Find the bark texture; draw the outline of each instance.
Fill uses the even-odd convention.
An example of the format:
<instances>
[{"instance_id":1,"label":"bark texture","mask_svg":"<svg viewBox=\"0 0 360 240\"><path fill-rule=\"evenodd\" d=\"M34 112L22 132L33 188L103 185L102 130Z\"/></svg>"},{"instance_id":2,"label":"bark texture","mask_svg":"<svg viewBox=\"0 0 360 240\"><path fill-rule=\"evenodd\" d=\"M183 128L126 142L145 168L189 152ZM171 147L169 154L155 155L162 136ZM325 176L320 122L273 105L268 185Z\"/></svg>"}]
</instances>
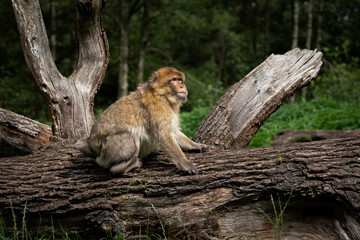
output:
<instances>
[{"instance_id":1,"label":"bark texture","mask_svg":"<svg viewBox=\"0 0 360 240\"><path fill-rule=\"evenodd\" d=\"M187 153L187 157L197 165L200 175L187 176L176 173L176 169L164 155L153 156L145 160L142 171L138 173L130 173L124 176L113 176L96 165L94 159L85 157L70 147L52 148L26 156L14 158L2 158L0 162L0 205L1 213L11 232L12 209L17 217L19 228L25 210L28 231L37 231L42 234L54 232L61 233L60 225L71 234L77 232L89 239L105 235L105 230L117 231L128 237L156 234L162 238L183 239L188 236L192 239L274 239L276 233L286 239L360 239L360 173L360 137L354 137L283 146L255 149L221 150L210 150L204 153ZM278 232L271 222L277 223L271 195L279 215L279 202L282 209L286 206L281 222L283 225Z\"/></svg>"},{"instance_id":2,"label":"bark texture","mask_svg":"<svg viewBox=\"0 0 360 240\"><path fill-rule=\"evenodd\" d=\"M87 136L89 133L94 120L93 105L94 96L103 80L109 57L107 38L102 26L101 17L102 8L104 7L105 1L99 0L92 1L88 0L80 0L76 2L75 28L79 46L79 50L78 63L72 74L68 77L63 76L58 70L55 64L50 50L49 43L40 7L38 0L30 1L12 0L14 12L18 26L22 46L26 62L36 84L45 99L48 106L50 118L52 122L52 129L54 135L65 139L74 140Z\"/></svg>"},{"instance_id":3,"label":"bark texture","mask_svg":"<svg viewBox=\"0 0 360 240\"><path fill-rule=\"evenodd\" d=\"M52 135L51 128L46 125L30 119L23 116L4 109L0 108L0 157L11 156L24 155L29 154L40 149L42 147L49 143L49 139Z\"/></svg>"},{"instance_id":4,"label":"bark texture","mask_svg":"<svg viewBox=\"0 0 360 240\"><path fill-rule=\"evenodd\" d=\"M214 106L201 123L194 135L194 141L200 142L226 149L232 149L247 146L262 124L273 112L293 95L297 89L309 84L312 79L317 76L322 64L321 58L323 53L314 51L294 49L283 55L275 55L273 54L241 80L232 86Z\"/></svg>"}]
</instances>

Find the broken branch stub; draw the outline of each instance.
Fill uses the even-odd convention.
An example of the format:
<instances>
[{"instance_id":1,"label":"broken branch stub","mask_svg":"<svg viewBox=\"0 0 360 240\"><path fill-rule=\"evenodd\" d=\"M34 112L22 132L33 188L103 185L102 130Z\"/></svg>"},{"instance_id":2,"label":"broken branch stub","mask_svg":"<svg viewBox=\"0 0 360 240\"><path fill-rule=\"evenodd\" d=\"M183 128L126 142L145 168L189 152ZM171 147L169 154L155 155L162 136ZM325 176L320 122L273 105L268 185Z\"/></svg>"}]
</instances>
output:
<instances>
[{"instance_id":1,"label":"broken branch stub","mask_svg":"<svg viewBox=\"0 0 360 240\"><path fill-rule=\"evenodd\" d=\"M294 94L296 90L310 83L311 80L316 77L322 64L322 53L315 50L301 50L297 48L282 55L270 55L264 62L254 69L241 80L233 85L214 106L201 123L194 135L194 140L203 143L226 149L233 149L245 147L247 146L265 120Z\"/></svg>"}]
</instances>

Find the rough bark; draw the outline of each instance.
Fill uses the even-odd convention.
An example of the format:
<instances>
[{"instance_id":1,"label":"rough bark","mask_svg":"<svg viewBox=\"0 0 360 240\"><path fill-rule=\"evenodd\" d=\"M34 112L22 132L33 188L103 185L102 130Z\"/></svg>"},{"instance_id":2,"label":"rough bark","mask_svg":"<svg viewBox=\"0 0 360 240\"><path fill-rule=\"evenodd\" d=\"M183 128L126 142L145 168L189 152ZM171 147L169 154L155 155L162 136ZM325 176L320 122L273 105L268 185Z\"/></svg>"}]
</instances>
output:
<instances>
[{"instance_id":1,"label":"rough bark","mask_svg":"<svg viewBox=\"0 0 360 240\"><path fill-rule=\"evenodd\" d=\"M227 149L232 148L246 147L250 141L254 136L264 121L282 104L288 100L290 96L294 94L297 89L302 87L310 82L317 75L322 63L321 58L323 53L314 51L294 49L283 55L273 55L273 54L241 80L232 86L214 106L201 123L194 135L195 141L204 143Z\"/></svg>"},{"instance_id":2,"label":"rough bark","mask_svg":"<svg viewBox=\"0 0 360 240\"><path fill-rule=\"evenodd\" d=\"M307 142L323 140L327 139L336 138L356 136L360 136L360 130L283 130L279 132L274 136L274 140L271 143L271 145L278 145L291 144L301 142Z\"/></svg>"},{"instance_id":3,"label":"rough bark","mask_svg":"<svg viewBox=\"0 0 360 240\"><path fill-rule=\"evenodd\" d=\"M186 176L175 172L175 166L169 163L167 157L163 155L152 156L144 161L143 170L139 173L129 173L124 176L113 176L96 165L94 159L84 157L74 149L66 147L45 150L28 156L13 158L2 158L0 162L0 209L8 230L12 230L13 210L17 217L19 229L25 209L27 228L29 232L37 231L42 234L54 232L61 233L60 226L70 234L90 235L94 238L105 235L104 230L118 231L127 236L158 234L161 238L184 239L188 236L192 239L231 239L236 237L250 239L274 239L276 232L269 219L276 219L271 199L272 195L275 204L286 208L282 217L283 230L278 233L285 239L360 239L360 187L358 183L360 176L360 137L354 137L259 149L211 150L202 154L194 153L185 154L198 166L200 175Z\"/></svg>"},{"instance_id":4,"label":"rough bark","mask_svg":"<svg viewBox=\"0 0 360 240\"><path fill-rule=\"evenodd\" d=\"M79 0L76 5L75 28L79 46L79 55L77 66L71 75L67 78L62 75L58 70L51 55L50 47L40 7L38 0L30 1L12 0L14 12L18 26L22 46L26 62L36 84L45 99L48 106L50 118L52 122L53 135L66 139L75 140L88 135L94 120L93 105L94 96L103 80L109 57L107 41L106 35L103 29L101 19L101 14L105 1L99 0L93 1Z\"/></svg>"},{"instance_id":5,"label":"rough bark","mask_svg":"<svg viewBox=\"0 0 360 240\"><path fill-rule=\"evenodd\" d=\"M52 135L51 128L48 126L20 115L1 108L0 109L0 157L11 156L24 155L29 154L33 152L38 150L49 143L49 139Z\"/></svg>"}]
</instances>

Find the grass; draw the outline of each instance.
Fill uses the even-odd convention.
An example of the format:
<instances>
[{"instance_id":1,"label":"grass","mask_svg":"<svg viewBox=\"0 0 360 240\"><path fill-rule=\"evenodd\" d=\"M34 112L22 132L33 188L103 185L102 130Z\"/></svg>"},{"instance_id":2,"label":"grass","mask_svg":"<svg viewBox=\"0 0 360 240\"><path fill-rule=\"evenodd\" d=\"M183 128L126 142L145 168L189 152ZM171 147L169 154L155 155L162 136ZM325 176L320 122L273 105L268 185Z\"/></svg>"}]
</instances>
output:
<instances>
[{"instance_id":1,"label":"grass","mask_svg":"<svg viewBox=\"0 0 360 240\"><path fill-rule=\"evenodd\" d=\"M288 104L284 104L274 113L270 117L261 127L248 146L253 148L270 146L270 142L273 140L273 136L279 131L283 129L292 130L318 129L335 130L352 130L360 128L360 108L358 103L356 102L351 103L338 101L327 97L321 97L305 102L298 102L292 105ZM211 108L195 108L193 111L181 113L182 125L183 130L186 135L191 138L202 120L210 109Z\"/></svg>"},{"instance_id":2,"label":"grass","mask_svg":"<svg viewBox=\"0 0 360 240\"><path fill-rule=\"evenodd\" d=\"M270 117L261 127L256 135L249 144L249 147L263 147L270 146L270 142L273 140L273 136L282 129L293 130L306 130L304 129L313 130L321 129L328 130L352 130L360 128L360 108L357 103L341 102L325 97L319 98L304 102L295 103L294 105L286 104L281 107L274 113Z\"/></svg>"},{"instance_id":3,"label":"grass","mask_svg":"<svg viewBox=\"0 0 360 240\"><path fill-rule=\"evenodd\" d=\"M284 225L283 216L292 196L292 190L289 196L289 197L284 206L282 203L278 192L278 200L277 207L272 195L270 195L273 209L273 213L274 217L273 218L263 210L259 208L258 209L269 221L273 227L275 235L275 240L280 240L282 239L282 235L284 231Z\"/></svg>"}]
</instances>

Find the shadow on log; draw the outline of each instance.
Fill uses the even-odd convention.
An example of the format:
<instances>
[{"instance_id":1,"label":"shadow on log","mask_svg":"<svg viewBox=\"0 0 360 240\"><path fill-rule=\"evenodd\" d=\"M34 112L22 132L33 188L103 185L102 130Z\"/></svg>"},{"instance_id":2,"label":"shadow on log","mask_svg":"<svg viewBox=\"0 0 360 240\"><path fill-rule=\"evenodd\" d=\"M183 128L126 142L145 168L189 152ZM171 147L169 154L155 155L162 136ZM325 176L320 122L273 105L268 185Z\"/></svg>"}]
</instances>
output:
<instances>
[{"instance_id":1,"label":"shadow on log","mask_svg":"<svg viewBox=\"0 0 360 240\"><path fill-rule=\"evenodd\" d=\"M27 229L41 233L62 232L60 226L71 234L77 233L94 237L103 236L110 230L128 236L157 234L163 238L183 239L188 235L192 239L229 239L237 237L251 239L274 239L276 231L269 218L275 223L276 216L271 200L272 195L276 206L280 201L283 209L289 198L289 202L282 217L283 231L279 230L280 235L289 239L360 239L359 213L360 205L360 188L358 183L360 168L360 137L353 137L284 146L255 149L221 150L214 149L202 154L188 153L187 157L197 165L201 175L193 176L185 176L177 173L175 168L164 155L152 156L144 161L143 171L139 173L130 173L125 176L112 176L106 171L97 166L92 158L83 157L78 151L69 147L57 149L49 149L27 156L17 157L14 165L14 158L2 158L0 164L0 209L6 223L12 223L12 208L15 213L20 227L24 210L26 210Z\"/></svg>"}]
</instances>

